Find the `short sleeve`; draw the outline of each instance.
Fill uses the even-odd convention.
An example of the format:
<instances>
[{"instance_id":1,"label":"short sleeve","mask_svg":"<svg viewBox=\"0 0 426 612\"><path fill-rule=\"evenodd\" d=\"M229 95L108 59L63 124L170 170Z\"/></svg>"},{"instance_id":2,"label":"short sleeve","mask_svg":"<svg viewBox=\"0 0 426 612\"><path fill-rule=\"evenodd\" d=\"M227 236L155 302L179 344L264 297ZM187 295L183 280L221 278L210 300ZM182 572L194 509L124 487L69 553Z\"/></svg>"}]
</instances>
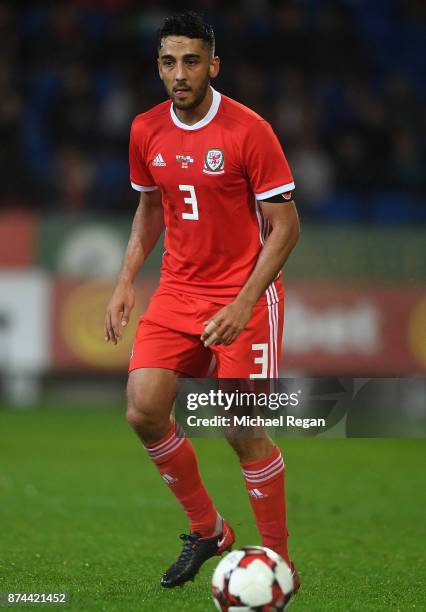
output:
<instances>
[{"instance_id":1,"label":"short sleeve","mask_svg":"<svg viewBox=\"0 0 426 612\"><path fill-rule=\"evenodd\" d=\"M286 158L279 142L269 123L263 120L259 120L249 128L244 141L243 153L246 171L253 192L257 200L263 200L279 194L292 191L295 187L293 178Z\"/></svg>"},{"instance_id":2,"label":"short sleeve","mask_svg":"<svg viewBox=\"0 0 426 612\"><path fill-rule=\"evenodd\" d=\"M138 191L152 191L158 188L143 158L142 149L141 127L134 121L132 125L130 133L129 152L130 181L133 188Z\"/></svg>"}]
</instances>

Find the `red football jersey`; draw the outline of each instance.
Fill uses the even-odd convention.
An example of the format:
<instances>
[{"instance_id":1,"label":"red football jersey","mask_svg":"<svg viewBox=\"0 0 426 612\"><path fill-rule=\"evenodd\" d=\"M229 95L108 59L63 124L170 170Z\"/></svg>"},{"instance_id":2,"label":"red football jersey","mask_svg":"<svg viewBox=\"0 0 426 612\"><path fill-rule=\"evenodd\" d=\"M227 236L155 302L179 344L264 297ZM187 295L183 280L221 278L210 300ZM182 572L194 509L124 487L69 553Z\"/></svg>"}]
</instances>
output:
<instances>
[{"instance_id":1,"label":"red football jersey","mask_svg":"<svg viewBox=\"0 0 426 612\"><path fill-rule=\"evenodd\" d=\"M293 178L281 146L270 125L249 108L213 90L213 102L206 116L196 124L189 126L180 121L174 111L171 101L166 101L137 116L132 124L130 140L130 177L132 185L138 191L161 189L166 230L165 247L160 280L161 286L221 303L225 303L238 294L253 270L260 251L270 229L258 202L280 193L293 191L294 185ZM263 299L279 295L282 290L280 281L272 285Z\"/></svg>"}]
</instances>

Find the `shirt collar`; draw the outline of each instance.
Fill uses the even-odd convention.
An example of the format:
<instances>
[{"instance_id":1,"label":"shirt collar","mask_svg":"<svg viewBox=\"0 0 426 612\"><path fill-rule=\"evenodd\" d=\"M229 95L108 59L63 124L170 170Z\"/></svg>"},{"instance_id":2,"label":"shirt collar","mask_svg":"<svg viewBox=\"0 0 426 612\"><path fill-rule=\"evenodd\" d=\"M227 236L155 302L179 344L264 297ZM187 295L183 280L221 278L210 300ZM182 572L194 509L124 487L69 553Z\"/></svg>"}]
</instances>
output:
<instances>
[{"instance_id":1,"label":"shirt collar","mask_svg":"<svg viewBox=\"0 0 426 612\"><path fill-rule=\"evenodd\" d=\"M215 90L211 87L213 95L211 106L205 116L196 123L192 125L188 125L180 121L175 112L173 107L173 103L171 103L170 108L170 112L173 123L178 127L182 129L189 130L194 130L199 129L210 123L216 115L218 111L220 105L221 99L221 94Z\"/></svg>"}]
</instances>

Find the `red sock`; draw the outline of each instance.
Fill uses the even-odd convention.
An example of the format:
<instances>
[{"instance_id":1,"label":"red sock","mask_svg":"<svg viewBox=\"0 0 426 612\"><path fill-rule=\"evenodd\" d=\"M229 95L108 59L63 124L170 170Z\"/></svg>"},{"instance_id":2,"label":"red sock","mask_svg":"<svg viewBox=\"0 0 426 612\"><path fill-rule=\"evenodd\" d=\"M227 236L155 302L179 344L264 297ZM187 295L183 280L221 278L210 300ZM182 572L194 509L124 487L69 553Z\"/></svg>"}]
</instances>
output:
<instances>
[{"instance_id":1,"label":"red sock","mask_svg":"<svg viewBox=\"0 0 426 612\"><path fill-rule=\"evenodd\" d=\"M222 528L221 518L218 514L202 482L195 453L192 444L185 436L183 431L179 425L174 423L167 435L156 443L146 445L145 447L150 457L156 465L163 479L182 506L189 520L191 533L197 531L205 538L221 532Z\"/></svg>"},{"instance_id":2,"label":"red sock","mask_svg":"<svg viewBox=\"0 0 426 612\"><path fill-rule=\"evenodd\" d=\"M269 456L261 460L241 463L249 497L263 545L270 548L279 554L289 563L289 557L287 543L286 513L284 487L284 463L280 450L276 448Z\"/></svg>"}]
</instances>

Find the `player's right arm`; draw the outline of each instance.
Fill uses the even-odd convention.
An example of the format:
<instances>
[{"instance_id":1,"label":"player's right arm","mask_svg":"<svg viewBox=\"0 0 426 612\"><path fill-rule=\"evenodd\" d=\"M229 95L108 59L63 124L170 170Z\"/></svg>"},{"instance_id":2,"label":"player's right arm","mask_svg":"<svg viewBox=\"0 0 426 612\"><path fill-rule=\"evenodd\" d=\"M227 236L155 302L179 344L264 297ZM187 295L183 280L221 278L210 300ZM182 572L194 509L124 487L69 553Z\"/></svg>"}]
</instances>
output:
<instances>
[{"instance_id":1,"label":"player's right arm","mask_svg":"<svg viewBox=\"0 0 426 612\"><path fill-rule=\"evenodd\" d=\"M131 232L121 270L118 277L115 289L106 309L104 328L105 341L116 344L121 335L121 328L126 326L135 303L135 292L133 284L139 270L159 239L164 226L164 217L160 189L149 191L141 191L140 196L140 201L134 217Z\"/></svg>"}]
</instances>

